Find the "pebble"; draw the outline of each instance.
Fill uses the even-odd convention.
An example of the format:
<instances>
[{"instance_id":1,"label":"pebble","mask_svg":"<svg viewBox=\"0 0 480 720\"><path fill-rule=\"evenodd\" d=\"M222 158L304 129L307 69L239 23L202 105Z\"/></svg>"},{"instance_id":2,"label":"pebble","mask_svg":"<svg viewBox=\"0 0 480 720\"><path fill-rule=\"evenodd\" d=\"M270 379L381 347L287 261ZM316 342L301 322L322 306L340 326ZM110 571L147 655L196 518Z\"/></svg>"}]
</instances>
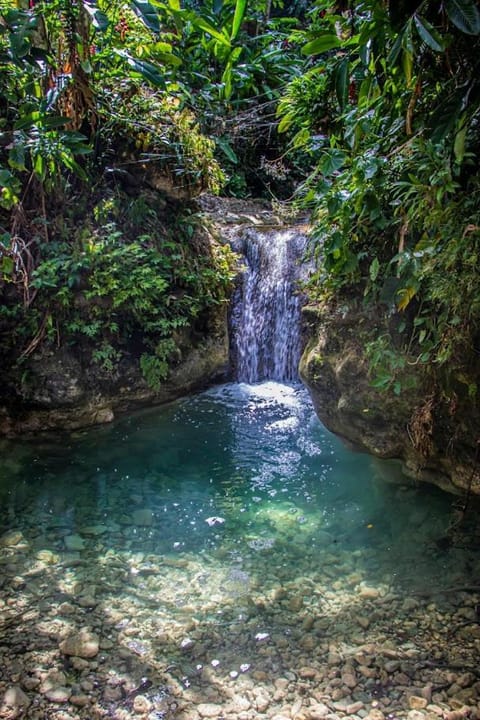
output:
<instances>
[{"instance_id":1,"label":"pebble","mask_svg":"<svg viewBox=\"0 0 480 720\"><path fill-rule=\"evenodd\" d=\"M29 697L25 694L21 688L17 686L10 686L5 692L2 699L0 707L0 717L10 720L14 720L22 716L31 704Z\"/></svg>"},{"instance_id":2,"label":"pebble","mask_svg":"<svg viewBox=\"0 0 480 720\"><path fill-rule=\"evenodd\" d=\"M10 547L19 545L24 539L23 533L18 530L9 530L3 534L0 538L0 547Z\"/></svg>"},{"instance_id":3,"label":"pebble","mask_svg":"<svg viewBox=\"0 0 480 720\"><path fill-rule=\"evenodd\" d=\"M83 658L93 658L99 653L99 637L95 633L87 631L82 631L74 635L68 637L59 644L60 651L66 655Z\"/></svg>"},{"instance_id":4,"label":"pebble","mask_svg":"<svg viewBox=\"0 0 480 720\"><path fill-rule=\"evenodd\" d=\"M378 588L366 586L360 586L359 590L359 594L361 598L366 599L376 599L380 597L380 591Z\"/></svg>"},{"instance_id":5,"label":"pebble","mask_svg":"<svg viewBox=\"0 0 480 720\"><path fill-rule=\"evenodd\" d=\"M72 692L70 688L62 687L58 687L47 690L45 693L45 698L51 702L58 703L64 703L68 701L70 697Z\"/></svg>"},{"instance_id":6,"label":"pebble","mask_svg":"<svg viewBox=\"0 0 480 720\"><path fill-rule=\"evenodd\" d=\"M148 527L153 525L154 519L154 515L151 509L148 508L136 509L132 514L132 521L134 525L140 526L144 526Z\"/></svg>"},{"instance_id":7,"label":"pebble","mask_svg":"<svg viewBox=\"0 0 480 720\"><path fill-rule=\"evenodd\" d=\"M85 542L83 538L77 534L65 536L64 541L65 546L68 551L81 551L85 549Z\"/></svg>"},{"instance_id":8,"label":"pebble","mask_svg":"<svg viewBox=\"0 0 480 720\"><path fill-rule=\"evenodd\" d=\"M308 720L323 720L329 715L331 711L329 707L325 704L321 703L317 703L310 706L307 710L307 716Z\"/></svg>"},{"instance_id":9,"label":"pebble","mask_svg":"<svg viewBox=\"0 0 480 720\"><path fill-rule=\"evenodd\" d=\"M197 707L198 712L202 718L218 718L222 713L222 706L216 704L210 703L200 703Z\"/></svg>"},{"instance_id":10,"label":"pebble","mask_svg":"<svg viewBox=\"0 0 480 720\"><path fill-rule=\"evenodd\" d=\"M134 698L133 705L133 709L136 714L144 714L148 712L152 709L152 703L143 695L138 695Z\"/></svg>"}]
</instances>

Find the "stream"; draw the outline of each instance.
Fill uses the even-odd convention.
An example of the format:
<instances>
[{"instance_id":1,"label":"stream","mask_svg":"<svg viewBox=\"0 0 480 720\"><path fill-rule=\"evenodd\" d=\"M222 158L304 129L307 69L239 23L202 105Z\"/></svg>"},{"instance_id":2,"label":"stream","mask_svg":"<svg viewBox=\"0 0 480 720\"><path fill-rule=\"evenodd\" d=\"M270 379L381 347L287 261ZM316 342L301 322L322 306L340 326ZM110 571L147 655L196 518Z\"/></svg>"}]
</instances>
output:
<instances>
[{"instance_id":1,"label":"stream","mask_svg":"<svg viewBox=\"0 0 480 720\"><path fill-rule=\"evenodd\" d=\"M145 718L149 720L250 720L393 719L424 720L477 718L479 629L478 553L459 531L447 534L457 519L452 498L434 487L415 485L402 475L400 465L352 452L322 427L291 367L302 339L294 320L300 304L295 301L288 311L291 323L276 325L288 342L276 344L275 331L235 339L238 359L249 345L255 361L238 361L239 381L117 420L112 424L74 433L1 442L0 489L0 668L1 718L80 720ZM250 264L239 292L243 304L253 292L249 279L258 267ZM255 340L262 337L281 350L270 354ZM250 317L261 318L259 305ZM237 304L236 318L246 314ZM289 297L289 285L280 290Z\"/></svg>"}]
</instances>

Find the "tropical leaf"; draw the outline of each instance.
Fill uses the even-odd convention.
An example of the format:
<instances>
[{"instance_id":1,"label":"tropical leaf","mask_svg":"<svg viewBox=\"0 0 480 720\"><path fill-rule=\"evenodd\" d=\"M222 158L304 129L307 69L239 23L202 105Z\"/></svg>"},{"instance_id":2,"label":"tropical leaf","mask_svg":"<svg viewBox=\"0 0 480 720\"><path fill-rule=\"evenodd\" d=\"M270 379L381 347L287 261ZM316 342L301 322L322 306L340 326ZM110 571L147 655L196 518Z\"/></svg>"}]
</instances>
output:
<instances>
[{"instance_id":1,"label":"tropical leaf","mask_svg":"<svg viewBox=\"0 0 480 720\"><path fill-rule=\"evenodd\" d=\"M156 87L164 87L165 85L164 78L155 65L147 61L135 59L126 52L117 50L116 53L125 59L126 62L133 72L139 75L144 79Z\"/></svg>"},{"instance_id":2,"label":"tropical leaf","mask_svg":"<svg viewBox=\"0 0 480 720\"><path fill-rule=\"evenodd\" d=\"M334 34L326 34L306 44L302 49L302 53L306 55L313 55L322 53L341 46L343 42Z\"/></svg>"},{"instance_id":3,"label":"tropical leaf","mask_svg":"<svg viewBox=\"0 0 480 720\"><path fill-rule=\"evenodd\" d=\"M349 70L350 66L349 57L347 56L341 60L341 62L336 66L334 76L335 90L339 105L342 111L343 111L347 103L348 97L349 75Z\"/></svg>"},{"instance_id":4,"label":"tropical leaf","mask_svg":"<svg viewBox=\"0 0 480 720\"><path fill-rule=\"evenodd\" d=\"M206 32L225 46L230 47L230 40L227 36L220 32L207 21L203 18L193 13L189 15L193 25L198 28Z\"/></svg>"},{"instance_id":5,"label":"tropical leaf","mask_svg":"<svg viewBox=\"0 0 480 720\"><path fill-rule=\"evenodd\" d=\"M443 52L445 48L443 40L439 34L431 24L426 19L414 14L414 20L417 31L422 40L433 50L437 52Z\"/></svg>"},{"instance_id":6,"label":"tropical leaf","mask_svg":"<svg viewBox=\"0 0 480 720\"><path fill-rule=\"evenodd\" d=\"M480 34L480 12L476 0L445 0L444 5L446 11L449 18L454 25L463 32L467 34L474 35Z\"/></svg>"},{"instance_id":7,"label":"tropical leaf","mask_svg":"<svg viewBox=\"0 0 480 720\"><path fill-rule=\"evenodd\" d=\"M110 22L106 14L97 8L92 6L85 2L83 5L90 18L92 24L95 29L101 32L104 32L108 29Z\"/></svg>"},{"instance_id":8,"label":"tropical leaf","mask_svg":"<svg viewBox=\"0 0 480 720\"><path fill-rule=\"evenodd\" d=\"M398 290L398 294L399 298L397 302L397 307L399 311L405 310L417 292L417 288L410 286L405 287Z\"/></svg>"},{"instance_id":9,"label":"tropical leaf","mask_svg":"<svg viewBox=\"0 0 480 720\"><path fill-rule=\"evenodd\" d=\"M346 154L340 150L336 149L331 149L324 153L319 163L319 168L324 176L330 176L340 169L344 165L346 158Z\"/></svg>"},{"instance_id":10,"label":"tropical leaf","mask_svg":"<svg viewBox=\"0 0 480 720\"><path fill-rule=\"evenodd\" d=\"M231 41L235 40L238 34L245 15L246 10L247 6L247 0L237 0L236 2L234 15L232 24L232 28L230 36Z\"/></svg>"},{"instance_id":11,"label":"tropical leaf","mask_svg":"<svg viewBox=\"0 0 480 720\"><path fill-rule=\"evenodd\" d=\"M380 268L380 264L378 258L374 258L374 259L371 264L369 270L369 275L372 282L375 282L378 276Z\"/></svg>"},{"instance_id":12,"label":"tropical leaf","mask_svg":"<svg viewBox=\"0 0 480 720\"><path fill-rule=\"evenodd\" d=\"M215 142L217 146L221 149L224 154L231 163L237 165L239 161L238 157L232 148L228 141L223 138L216 138Z\"/></svg>"},{"instance_id":13,"label":"tropical leaf","mask_svg":"<svg viewBox=\"0 0 480 720\"><path fill-rule=\"evenodd\" d=\"M160 33L160 23L158 14L155 8L146 0L131 0L133 10L142 21L153 33Z\"/></svg>"}]
</instances>

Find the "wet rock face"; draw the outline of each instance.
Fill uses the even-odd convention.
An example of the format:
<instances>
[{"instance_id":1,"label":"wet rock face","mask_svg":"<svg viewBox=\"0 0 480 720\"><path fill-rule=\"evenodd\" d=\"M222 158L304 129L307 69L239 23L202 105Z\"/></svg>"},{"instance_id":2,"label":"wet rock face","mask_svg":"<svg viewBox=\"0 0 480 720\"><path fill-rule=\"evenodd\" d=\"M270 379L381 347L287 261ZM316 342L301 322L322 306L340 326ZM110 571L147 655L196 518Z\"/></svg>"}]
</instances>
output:
<instances>
[{"instance_id":1,"label":"wet rock face","mask_svg":"<svg viewBox=\"0 0 480 720\"><path fill-rule=\"evenodd\" d=\"M458 492L468 489L480 495L480 474L476 460L476 444L480 419L473 402L467 399L456 407L456 413L452 414L451 399L446 392L439 390L432 409L425 414L426 403L432 391L420 365L407 366L402 379L402 390L398 396L391 390L378 390L372 386L364 344L388 329L381 319L381 313L374 317L365 312L346 308L334 311L326 307L305 307L307 344L300 363L300 375L309 391L318 416L327 428L358 448L381 458L398 458L404 460L404 472L415 479L434 483L449 491Z\"/></svg>"},{"instance_id":2,"label":"wet rock face","mask_svg":"<svg viewBox=\"0 0 480 720\"><path fill-rule=\"evenodd\" d=\"M14 435L26 432L37 432L59 428L66 430L111 422L117 413L142 406L165 403L199 389L224 376L228 367L228 337L226 307L220 306L211 310L208 316L203 319L202 333L196 332L194 328L187 329L179 340L181 357L159 390L153 390L147 383L142 375L137 358L124 358L114 372L108 374L90 360L89 354L83 357L78 348L63 348L35 353L23 367L28 379L14 397L4 388L0 393L0 435Z\"/></svg>"}]
</instances>

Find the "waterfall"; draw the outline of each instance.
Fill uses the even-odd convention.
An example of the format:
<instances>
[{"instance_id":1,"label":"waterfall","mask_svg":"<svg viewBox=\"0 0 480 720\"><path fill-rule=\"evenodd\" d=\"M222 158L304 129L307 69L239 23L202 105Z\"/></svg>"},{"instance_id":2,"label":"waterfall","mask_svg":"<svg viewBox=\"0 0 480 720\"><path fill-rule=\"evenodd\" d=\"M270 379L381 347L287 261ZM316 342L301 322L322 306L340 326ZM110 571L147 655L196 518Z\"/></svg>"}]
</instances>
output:
<instances>
[{"instance_id":1,"label":"waterfall","mask_svg":"<svg viewBox=\"0 0 480 720\"><path fill-rule=\"evenodd\" d=\"M238 233L232 241L232 246L243 258L244 269L234 297L231 318L231 350L237 381L250 383L269 379L281 381L290 381L298 379L298 366L301 350L301 300L297 284L303 273L299 262L305 250L307 236L295 229L261 231L249 228Z\"/></svg>"}]
</instances>

